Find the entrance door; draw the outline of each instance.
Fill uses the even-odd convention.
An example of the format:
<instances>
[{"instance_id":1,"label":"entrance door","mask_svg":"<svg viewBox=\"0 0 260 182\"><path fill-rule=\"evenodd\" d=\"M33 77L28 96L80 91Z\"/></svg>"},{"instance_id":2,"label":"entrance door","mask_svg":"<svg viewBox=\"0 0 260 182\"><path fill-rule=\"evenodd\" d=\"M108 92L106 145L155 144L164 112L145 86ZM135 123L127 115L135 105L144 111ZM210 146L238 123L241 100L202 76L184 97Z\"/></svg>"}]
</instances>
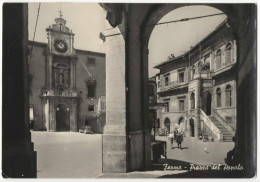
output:
<instances>
[{"instance_id":1,"label":"entrance door","mask_svg":"<svg viewBox=\"0 0 260 182\"><path fill-rule=\"evenodd\" d=\"M56 111L56 130L59 131L69 131L70 129L70 121L69 117L70 119L69 109L66 105L62 104L61 104L57 106Z\"/></svg>"},{"instance_id":2,"label":"entrance door","mask_svg":"<svg viewBox=\"0 0 260 182\"><path fill-rule=\"evenodd\" d=\"M164 123L165 125L166 130L167 128L167 133L170 133L170 124L171 124L169 119L167 118L166 118Z\"/></svg>"},{"instance_id":3,"label":"entrance door","mask_svg":"<svg viewBox=\"0 0 260 182\"><path fill-rule=\"evenodd\" d=\"M211 107L212 97L211 93L209 93L208 92L207 97L206 101L207 99L206 104L206 115L209 115L207 116L211 115Z\"/></svg>"},{"instance_id":4,"label":"entrance door","mask_svg":"<svg viewBox=\"0 0 260 182\"><path fill-rule=\"evenodd\" d=\"M194 120L192 119L190 119L190 136L193 137L194 137Z\"/></svg>"}]
</instances>

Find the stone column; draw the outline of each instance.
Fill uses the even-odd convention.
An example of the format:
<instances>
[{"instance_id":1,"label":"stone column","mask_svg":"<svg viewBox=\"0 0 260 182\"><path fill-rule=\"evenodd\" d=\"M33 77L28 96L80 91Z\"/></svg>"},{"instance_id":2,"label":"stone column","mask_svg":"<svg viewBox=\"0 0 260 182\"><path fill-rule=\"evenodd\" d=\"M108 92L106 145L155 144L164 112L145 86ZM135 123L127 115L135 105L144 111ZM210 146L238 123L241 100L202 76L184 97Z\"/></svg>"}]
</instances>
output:
<instances>
[{"instance_id":1,"label":"stone column","mask_svg":"<svg viewBox=\"0 0 260 182\"><path fill-rule=\"evenodd\" d=\"M76 87L76 58L71 58L70 63L70 89L71 91L75 91Z\"/></svg>"},{"instance_id":2,"label":"stone column","mask_svg":"<svg viewBox=\"0 0 260 182\"><path fill-rule=\"evenodd\" d=\"M56 109L58 109L54 107L54 103L53 99L50 99L49 102L49 125L50 131L56 131Z\"/></svg>"},{"instance_id":3,"label":"stone column","mask_svg":"<svg viewBox=\"0 0 260 182\"><path fill-rule=\"evenodd\" d=\"M69 113L70 111L70 131L72 131L77 132L78 130L77 115L78 117L77 111L78 113L78 107L77 100L75 99L73 99L71 105Z\"/></svg>"},{"instance_id":4,"label":"stone column","mask_svg":"<svg viewBox=\"0 0 260 182\"><path fill-rule=\"evenodd\" d=\"M53 55L49 52L47 52L46 55L46 64L47 62L46 67L46 85L49 90L52 90L52 69L53 59Z\"/></svg>"},{"instance_id":5,"label":"stone column","mask_svg":"<svg viewBox=\"0 0 260 182\"><path fill-rule=\"evenodd\" d=\"M106 126L104 127L103 142L103 164L102 169L103 173L114 173L127 172L127 150L126 123L126 100L125 73L125 42L121 34L117 36L107 37L105 42L106 50ZM112 34L119 33L119 30L116 28L106 32L106 34Z\"/></svg>"},{"instance_id":6,"label":"stone column","mask_svg":"<svg viewBox=\"0 0 260 182\"><path fill-rule=\"evenodd\" d=\"M33 144L31 141L31 134L29 128L29 100L28 71L28 14L28 4L24 3L7 3L3 5L3 52L2 65L3 71L2 76L3 86L2 94L3 92L2 103L2 170L1 170L3 178L37 178L36 153L34 150Z\"/></svg>"},{"instance_id":7,"label":"stone column","mask_svg":"<svg viewBox=\"0 0 260 182\"><path fill-rule=\"evenodd\" d=\"M198 138L200 130L200 116L201 100L201 81L200 77L197 81L196 79L196 83L195 98L195 111L194 128L194 133L195 131L194 135L196 135L193 137Z\"/></svg>"}]
</instances>

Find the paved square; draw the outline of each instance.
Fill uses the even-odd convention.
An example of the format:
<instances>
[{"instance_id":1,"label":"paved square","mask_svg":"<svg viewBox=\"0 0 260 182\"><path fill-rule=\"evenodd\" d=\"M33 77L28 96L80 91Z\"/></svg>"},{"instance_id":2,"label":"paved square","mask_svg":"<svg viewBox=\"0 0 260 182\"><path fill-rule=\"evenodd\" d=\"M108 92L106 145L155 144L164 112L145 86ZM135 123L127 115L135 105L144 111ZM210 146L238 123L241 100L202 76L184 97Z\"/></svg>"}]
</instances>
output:
<instances>
[{"instance_id":1,"label":"paved square","mask_svg":"<svg viewBox=\"0 0 260 182\"><path fill-rule=\"evenodd\" d=\"M71 132L40 132L32 131L32 140L34 143L34 150L37 151L37 177L40 178L92 178L100 175L102 171L102 135L98 134L86 134Z\"/></svg>"},{"instance_id":2,"label":"paved square","mask_svg":"<svg viewBox=\"0 0 260 182\"><path fill-rule=\"evenodd\" d=\"M177 143L175 141L173 144L173 149L171 149L170 139L169 141L165 136L157 136L156 139L159 140L167 141L167 158L172 159L174 159L191 163L198 164L224 164L227 153L228 152L234 148L234 142L204 142L200 140L193 139L189 137L184 137L184 141L182 142L182 146L183 150L178 149L177 147ZM204 148L207 148L207 152L204 151Z\"/></svg>"}]
</instances>

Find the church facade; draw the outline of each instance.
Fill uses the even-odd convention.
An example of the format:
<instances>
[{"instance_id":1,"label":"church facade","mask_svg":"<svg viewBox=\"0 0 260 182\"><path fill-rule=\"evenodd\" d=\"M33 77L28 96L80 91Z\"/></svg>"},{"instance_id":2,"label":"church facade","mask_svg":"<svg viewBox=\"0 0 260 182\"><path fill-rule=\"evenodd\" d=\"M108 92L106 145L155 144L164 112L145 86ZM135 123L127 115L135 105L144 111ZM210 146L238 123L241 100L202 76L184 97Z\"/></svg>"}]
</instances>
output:
<instances>
[{"instance_id":1,"label":"church facade","mask_svg":"<svg viewBox=\"0 0 260 182\"><path fill-rule=\"evenodd\" d=\"M105 122L105 80L106 76L105 69L106 64L105 59L105 54L103 53L74 49L74 34L66 25L66 20L61 17L55 19L55 24L46 28L47 36L47 43L33 42L29 40L29 48L30 54L29 63L30 107L30 115L31 129L35 130L52 131L78 131L87 125L92 127L92 130L96 133L102 133Z\"/></svg>"},{"instance_id":2,"label":"church facade","mask_svg":"<svg viewBox=\"0 0 260 182\"><path fill-rule=\"evenodd\" d=\"M218 141L231 141L236 131L236 81L236 69L237 45L236 40L226 20L221 24L211 33L187 52L180 56L176 57L172 56L166 61L154 67L161 71L156 76L158 99L159 102L163 102L167 105L162 109L158 110L157 116L160 123L160 127L167 130L168 133L179 127L184 131L186 136L198 138L209 138Z\"/></svg>"}]
</instances>

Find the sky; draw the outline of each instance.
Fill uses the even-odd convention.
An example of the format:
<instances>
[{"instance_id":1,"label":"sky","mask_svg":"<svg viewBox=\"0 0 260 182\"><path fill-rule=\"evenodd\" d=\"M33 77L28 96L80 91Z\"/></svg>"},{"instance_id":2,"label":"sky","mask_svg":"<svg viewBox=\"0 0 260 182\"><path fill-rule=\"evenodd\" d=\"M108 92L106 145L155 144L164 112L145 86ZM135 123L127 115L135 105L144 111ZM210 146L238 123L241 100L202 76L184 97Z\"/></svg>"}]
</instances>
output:
<instances>
[{"instance_id":1,"label":"sky","mask_svg":"<svg viewBox=\"0 0 260 182\"><path fill-rule=\"evenodd\" d=\"M102 44L99 38L99 33L105 31L105 22L106 12L96 3L41 3L41 5L38 22L35 39L35 41L47 43L47 35L45 29L56 22L53 20L59 16L60 8L63 13L63 17L67 22L66 26L70 28L75 33L74 42L74 48L98 52L105 52L104 44ZM149 78L159 72L159 70L152 68L156 65L167 60L167 57L172 54L178 56L188 51L190 46L193 46L214 30L219 24L225 20L226 15L222 15L184 22L174 23L156 26L151 35L149 42ZM163 17L159 22L162 22L211 14L222 13L220 10L206 6L186 6L172 11ZM39 3L29 3L29 15L28 19L29 27L29 40L32 40L35 26Z\"/></svg>"}]
</instances>

